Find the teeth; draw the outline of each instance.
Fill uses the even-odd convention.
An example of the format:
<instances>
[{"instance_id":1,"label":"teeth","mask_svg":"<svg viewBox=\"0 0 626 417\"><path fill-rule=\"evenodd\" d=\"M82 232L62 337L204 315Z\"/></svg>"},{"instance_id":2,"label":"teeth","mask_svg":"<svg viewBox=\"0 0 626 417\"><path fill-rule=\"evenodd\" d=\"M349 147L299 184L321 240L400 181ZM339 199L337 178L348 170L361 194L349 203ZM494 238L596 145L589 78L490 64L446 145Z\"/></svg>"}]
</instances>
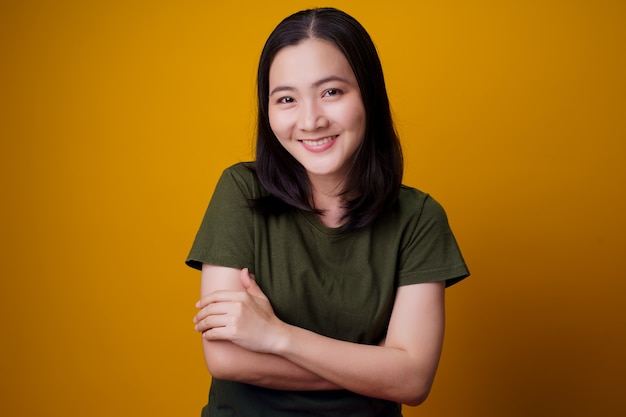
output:
<instances>
[{"instance_id":1,"label":"teeth","mask_svg":"<svg viewBox=\"0 0 626 417\"><path fill-rule=\"evenodd\" d=\"M320 146L325 144L329 142L335 138L337 136L331 136L318 140L302 140L303 143L309 146Z\"/></svg>"}]
</instances>

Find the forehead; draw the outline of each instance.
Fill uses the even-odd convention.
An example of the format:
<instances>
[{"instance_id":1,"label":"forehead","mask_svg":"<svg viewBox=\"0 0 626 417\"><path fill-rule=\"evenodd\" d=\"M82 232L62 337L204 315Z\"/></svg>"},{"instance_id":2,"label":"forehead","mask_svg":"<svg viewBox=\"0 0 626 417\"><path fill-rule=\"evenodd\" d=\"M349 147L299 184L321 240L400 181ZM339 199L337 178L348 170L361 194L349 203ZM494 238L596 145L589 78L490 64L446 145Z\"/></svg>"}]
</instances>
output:
<instances>
[{"instance_id":1,"label":"forehead","mask_svg":"<svg viewBox=\"0 0 626 417\"><path fill-rule=\"evenodd\" d=\"M327 41L316 39L308 39L295 45L285 47L277 53L270 67L269 78L270 88L278 84L296 85L303 83L313 83L320 79L335 76L352 81L357 81L348 61L342 52L334 45Z\"/></svg>"}]
</instances>

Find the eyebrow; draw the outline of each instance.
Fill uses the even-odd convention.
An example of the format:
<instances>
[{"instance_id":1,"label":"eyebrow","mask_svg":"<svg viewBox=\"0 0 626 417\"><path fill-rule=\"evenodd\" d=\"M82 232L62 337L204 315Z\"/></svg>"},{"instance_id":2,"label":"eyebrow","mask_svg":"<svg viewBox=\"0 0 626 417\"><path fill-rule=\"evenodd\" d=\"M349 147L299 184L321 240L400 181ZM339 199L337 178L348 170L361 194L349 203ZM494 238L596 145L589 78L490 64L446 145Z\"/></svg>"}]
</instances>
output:
<instances>
[{"instance_id":1,"label":"eyebrow","mask_svg":"<svg viewBox=\"0 0 626 417\"><path fill-rule=\"evenodd\" d=\"M350 84L348 80L342 77L336 76L328 76L317 81L311 84L311 88L316 88L324 84L329 82L338 81L343 83ZM271 90L269 95L270 97L274 94L278 92L285 91L295 91L295 88L290 86L278 86Z\"/></svg>"}]
</instances>

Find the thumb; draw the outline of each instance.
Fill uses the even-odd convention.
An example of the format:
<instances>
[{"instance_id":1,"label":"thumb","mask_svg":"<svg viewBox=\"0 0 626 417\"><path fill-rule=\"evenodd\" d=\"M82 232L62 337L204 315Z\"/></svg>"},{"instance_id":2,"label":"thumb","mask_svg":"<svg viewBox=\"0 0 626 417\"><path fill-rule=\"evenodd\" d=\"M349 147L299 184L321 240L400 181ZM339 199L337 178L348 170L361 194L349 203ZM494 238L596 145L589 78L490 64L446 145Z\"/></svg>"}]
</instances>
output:
<instances>
[{"instance_id":1,"label":"thumb","mask_svg":"<svg viewBox=\"0 0 626 417\"><path fill-rule=\"evenodd\" d=\"M241 276L240 274L242 284L246 290L250 295L260 297L264 297L263 293L257 284L255 280L251 275L248 268L241 269Z\"/></svg>"}]
</instances>

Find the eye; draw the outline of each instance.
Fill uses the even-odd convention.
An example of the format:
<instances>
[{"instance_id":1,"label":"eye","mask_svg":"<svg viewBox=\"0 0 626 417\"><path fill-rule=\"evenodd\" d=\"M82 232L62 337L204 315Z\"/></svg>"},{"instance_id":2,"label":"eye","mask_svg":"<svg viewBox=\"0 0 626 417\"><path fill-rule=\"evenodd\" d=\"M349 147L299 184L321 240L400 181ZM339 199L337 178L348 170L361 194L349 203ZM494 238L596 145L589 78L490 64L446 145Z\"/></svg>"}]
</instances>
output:
<instances>
[{"instance_id":1,"label":"eye","mask_svg":"<svg viewBox=\"0 0 626 417\"><path fill-rule=\"evenodd\" d=\"M324 92L324 96L327 97L329 97L339 95L343 93L343 91L339 89L333 88L329 89L328 89Z\"/></svg>"},{"instance_id":2,"label":"eye","mask_svg":"<svg viewBox=\"0 0 626 417\"><path fill-rule=\"evenodd\" d=\"M282 97L277 100L277 103L288 104L290 104L296 101L294 99L293 97L285 96L287 97Z\"/></svg>"}]
</instances>

